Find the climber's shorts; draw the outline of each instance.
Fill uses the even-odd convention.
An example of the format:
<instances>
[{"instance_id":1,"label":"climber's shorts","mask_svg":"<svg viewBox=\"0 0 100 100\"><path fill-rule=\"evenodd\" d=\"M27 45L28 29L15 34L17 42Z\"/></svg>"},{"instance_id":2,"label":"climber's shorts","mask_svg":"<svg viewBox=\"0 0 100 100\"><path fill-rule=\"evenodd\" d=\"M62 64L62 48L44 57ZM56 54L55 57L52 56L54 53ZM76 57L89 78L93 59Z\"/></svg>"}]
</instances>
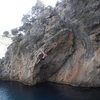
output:
<instances>
[{"instance_id":1,"label":"climber's shorts","mask_svg":"<svg viewBox=\"0 0 100 100\"><path fill-rule=\"evenodd\" d=\"M46 58L41 58L40 61L44 61L45 59Z\"/></svg>"}]
</instances>

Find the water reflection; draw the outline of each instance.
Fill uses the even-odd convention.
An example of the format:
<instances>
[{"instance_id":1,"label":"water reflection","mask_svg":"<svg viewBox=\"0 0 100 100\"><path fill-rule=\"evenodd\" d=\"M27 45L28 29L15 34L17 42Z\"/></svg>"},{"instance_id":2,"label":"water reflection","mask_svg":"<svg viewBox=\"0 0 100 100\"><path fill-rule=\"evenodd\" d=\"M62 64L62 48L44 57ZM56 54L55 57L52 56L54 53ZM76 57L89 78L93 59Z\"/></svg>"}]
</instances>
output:
<instances>
[{"instance_id":1,"label":"water reflection","mask_svg":"<svg viewBox=\"0 0 100 100\"><path fill-rule=\"evenodd\" d=\"M100 100L100 88L77 88L69 86L64 85L60 85L48 83L45 83L34 86L26 86L16 82L8 82L0 81L0 100Z\"/></svg>"},{"instance_id":2,"label":"water reflection","mask_svg":"<svg viewBox=\"0 0 100 100\"><path fill-rule=\"evenodd\" d=\"M0 87L0 100L9 100L8 92L6 88L4 88Z\"/></svg>"}]
</instances>

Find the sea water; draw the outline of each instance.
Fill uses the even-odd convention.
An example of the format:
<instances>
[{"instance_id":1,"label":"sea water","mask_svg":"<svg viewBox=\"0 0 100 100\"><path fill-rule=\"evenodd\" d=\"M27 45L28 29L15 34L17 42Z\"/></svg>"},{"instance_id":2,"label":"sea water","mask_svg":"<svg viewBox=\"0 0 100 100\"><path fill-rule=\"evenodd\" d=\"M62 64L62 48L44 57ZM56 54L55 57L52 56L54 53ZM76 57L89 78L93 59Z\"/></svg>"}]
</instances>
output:
<instances>
[{"instance_id":1,"label":"sea water","mask_svg":"<svg viewBox=\"0 0 100 100\"><path fill-rule=\"evenodd\" d=\"M27 86L17 82L10 82L4 81L0 81L0 100L100 100L100 88L84 88L74 87L66 85L63 85L51 83L42 83L35 86Z\"/></svg>"}]
</instances>

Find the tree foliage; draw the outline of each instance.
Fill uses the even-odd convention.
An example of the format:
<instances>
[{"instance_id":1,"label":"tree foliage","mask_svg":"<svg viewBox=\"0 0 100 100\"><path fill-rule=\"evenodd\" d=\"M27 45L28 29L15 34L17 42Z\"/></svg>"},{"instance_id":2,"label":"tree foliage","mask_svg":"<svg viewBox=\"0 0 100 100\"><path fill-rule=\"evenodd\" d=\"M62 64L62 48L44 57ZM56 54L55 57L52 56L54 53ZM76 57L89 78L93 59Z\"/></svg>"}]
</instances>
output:
<instances>
[{"instance_id":1,"label":"tree foliage","mask_svg":"<svg viewBox=\"0 0 100 100\"><path fill-rule=\"evenodd\" d=\"M40 13L44 10L45 5L43 4L41 0L37 0L36 4L34 4L36 5L32 7L31 12L24 15L23 16L21 22L22 20L23 24L30 23L34 22L39 14Z\"/></svg>"},{"instance_id":2,"label":"tree foliage","mask_svg":"<svg viewBox=\"0 0 100 100\"><path fill-rule=\"evenodd\" d=\"M15 28L11 30L12 35L17 35L18 33L18 28Z\"/></svg>"},{"instance_id":3,"label":"tree foliage","mask_svg":"<svg viewBox=\"0 0 100 100\"><path fill-rule=\"evenodd\" d=\"M8 37L9 33L8 31L4 31L3 34L4 37Z\"/></svg>"},{"instance_id":4,"label":"tree foliage","mask_svg":"<svg viewBox=\"0 0 100 100\"><path fill-rule=\"evenodd\" d=\"M29 23L30 21L30 15L29 14L25 14L24 16L23 14L22 22L25 23Z\"/></svg>"},{"instance_id":5,"label":"tree foliage","mask_svg":"<svg viewBox=\"0 0 100 100\"><path fill-rule=\"evenodd\" d=\"M35 6L32 7L32 13L35 17L36 16L42 11L43 11L45 6L41 0L37 0L37 4L36 2Z\"/></svg>"}]
</instances>

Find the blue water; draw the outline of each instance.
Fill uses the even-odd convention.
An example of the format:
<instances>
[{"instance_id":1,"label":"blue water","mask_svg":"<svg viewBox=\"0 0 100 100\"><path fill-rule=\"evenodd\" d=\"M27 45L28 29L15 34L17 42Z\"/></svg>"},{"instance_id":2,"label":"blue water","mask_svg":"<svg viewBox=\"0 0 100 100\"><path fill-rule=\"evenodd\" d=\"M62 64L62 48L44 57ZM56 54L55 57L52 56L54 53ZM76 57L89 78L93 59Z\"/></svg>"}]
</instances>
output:
<instances>
[{"instance_id":1,"label":"blue water","mask_svg":"<svg viewBox=\"0 0 100 100\"><path fill-rule=\"evenodd\" d=\"M10 82L0 81L0 100L100 100L100 88L77 88L65 85L60 85L49 83L45 83L39 84L35 86L26 86L20 83L14 82Z\"/></svg>"}]
</instances>

